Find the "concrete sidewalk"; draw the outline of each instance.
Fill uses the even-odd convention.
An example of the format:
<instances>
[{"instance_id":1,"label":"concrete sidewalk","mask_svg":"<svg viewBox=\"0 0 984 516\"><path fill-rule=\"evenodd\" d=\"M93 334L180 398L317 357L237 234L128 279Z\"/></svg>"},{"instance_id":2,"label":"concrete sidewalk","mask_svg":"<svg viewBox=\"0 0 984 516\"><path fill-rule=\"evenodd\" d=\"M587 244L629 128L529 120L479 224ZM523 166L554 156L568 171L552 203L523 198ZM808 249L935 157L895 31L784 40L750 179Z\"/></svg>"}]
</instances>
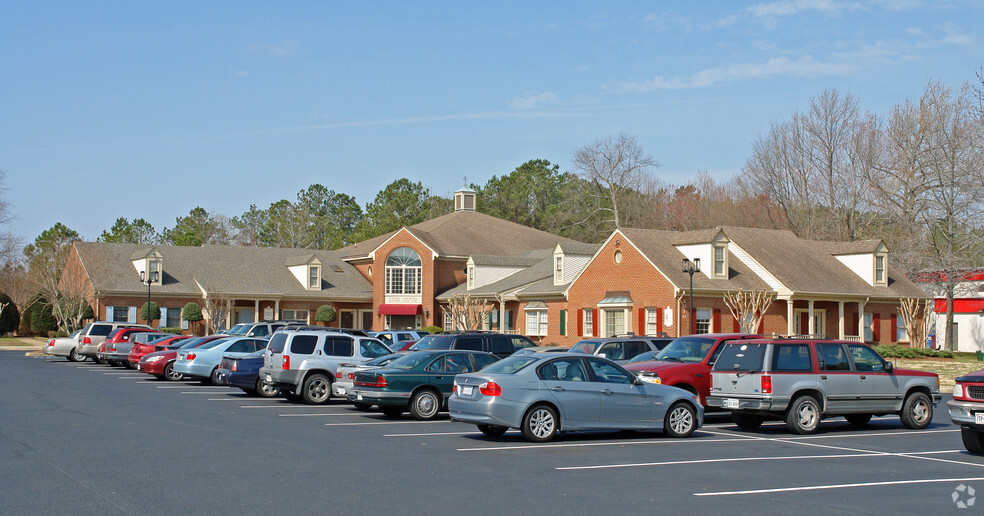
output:
<instances>
[{"instance_id":1,"label":"concrete sidewalk","mask_svg":"<svg viewBox=\"0 0 984 516\"><path fill-rule=\"evenodd\" d=\"M0 343L0 350L6 351L15 350L25 351L29 355L41 354L44 346L47 341L28 337L12 337L19 342L15 344L7 343Z\"/></svg>"}]
</instances>

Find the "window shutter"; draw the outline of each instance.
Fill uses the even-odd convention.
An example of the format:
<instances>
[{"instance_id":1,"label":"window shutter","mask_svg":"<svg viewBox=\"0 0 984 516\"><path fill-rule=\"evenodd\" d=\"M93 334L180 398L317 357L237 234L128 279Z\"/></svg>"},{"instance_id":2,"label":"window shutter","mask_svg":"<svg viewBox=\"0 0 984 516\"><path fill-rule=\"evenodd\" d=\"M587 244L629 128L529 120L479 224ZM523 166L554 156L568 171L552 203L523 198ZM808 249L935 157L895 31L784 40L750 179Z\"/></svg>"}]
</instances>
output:
<instances>
[{"instance_id":1,"label":"window shutter","mask_svg":"<svg viewBox=\"0 0 984 516\"><path fill-rule=\"evenodd\" d=\"M646 335L647 322L646 317L646 308L638 308L638 331L637 335Z\"/></svg>"},{"instance_id":2,"label":"window shutter","mask_svg":"<svg viewBox=\"0 0 984 516\"><path fill-rule=\"evenodd\" d=\"M506 325L505 323L506 328L507 332L513 330L513 311L509 310L505 312Z\"/></svg>"},{"instance_id":3,"label":"window shutter","mask_svg":"<svg viewBox=\"0 0 984 516\"><path fill-rule=\"evenodd\" d=\"M167 318L168 308L164 307L160 307L161 313L161 317L159 323L159 327L162 326L166 326L167 324Z\"/></svg>"},{"instance_id":4,"label":"window shutter","mask_svg":"<svg viewBox=\"0 0 984 516\"><path fill-rule=\"evenodd\" d=\"M891 317L890 322L891 320L891 331L890 338L892 342L896 342L898 339L898 315L894 316L896 317Z\"/></svg>"},{"instance_id":5,"label":"window shutter","mask_svg":"<svg viewBox=\"0 0 984 516\"><path fill-rule=\"evenodd\" d=\"M713 309L712 329L711 332L714 333L721 333L721 309Z\"/></svg>"},{"instance_id":6,"label":"window shutter","mask_svg":"<svg viewBox=\"0 0 984 516\"><path fill-rule=\"evenodd\" d=\"M599 334L600 321L598 319L598 309L591 309L592 315L592 336L597 337Z\"/></svg>"},{"instance_id":7,"label":"window shutter","mask_svg":"<svg viewBox=\"0 0 984 516\"><path fill-rule=\"evenodd\" d=\"M739 319L733 317L733 333L739 333L741 329Z\"/></svg>"},{"instance_id":8,"label":"window shutter","mask_svg":"<svg viewBox=\"0 0 984 516\"><path fill-rule=\"evenodd\" d=\"M858 330L860 321L858 313L854 313L853 316L852 321L853 319L853 324L852 328L856 331ZM863 332L861 336L863 337Z\"/></svg>"},{"instance_id":9,"label":"window shutter","mask_svg":"<svg viewBox=\"0 0 984 516\"><path fill-rule=\"evenodd\" d=\"M108 321L113 322L114 308L113 306L107 306L106 309L106 315L105 320Z\"/></svg>"},{"instance_id":10,"label":"window shutter","mask_svg":"<svg viewBox=\"0 0 984 516\"><path fill-rule=\"evenodd\" d=\"M567 309L563 310L560 310L560 336L566 336L566 317Z\"/></svg>"},{"instance_id":11,"label":"window shutter","mask_svg":"<svg viewBox=\"0 0 984 516\"><path fill-rule=\"evenodd\" d=\"M129 306L128 321L126 322L132 323L136 323L137 321L137 307L135 306L131 306L130 308ZM149 311L149 306L148 309Z\"/></svg>"},{"instance_id":12,"label":"window shutter","mask_svg":"<svg viewBox=\"0 0 984 516\"><path fill-rule=\"evenodd\" d=\"M874 312L872 315L873 325L872 332L873 342L877 344L880 342L880 313Z\"/></svg>"},{"instance_id":13,"label":"window shutter","mask_svg":"<svg viewBox=\"0 0 984 516\"><path fill-rule=\"evenodd\" d=\"M578 335L584 335L584 309L579 309L577 313L578 320L577 321Z\"/></svg>"},{"instance_id":14,"label":"window shutter","mask_svg":"<svg viewBox=\"0 0 984 516\"><path fill-rule=\"evenodd\" d=\"M663 332L663 326L662 328L663 320L663 309L660 307L655 308L656 312L656 325L657 333Z\"/></svg>"}]
</instances>

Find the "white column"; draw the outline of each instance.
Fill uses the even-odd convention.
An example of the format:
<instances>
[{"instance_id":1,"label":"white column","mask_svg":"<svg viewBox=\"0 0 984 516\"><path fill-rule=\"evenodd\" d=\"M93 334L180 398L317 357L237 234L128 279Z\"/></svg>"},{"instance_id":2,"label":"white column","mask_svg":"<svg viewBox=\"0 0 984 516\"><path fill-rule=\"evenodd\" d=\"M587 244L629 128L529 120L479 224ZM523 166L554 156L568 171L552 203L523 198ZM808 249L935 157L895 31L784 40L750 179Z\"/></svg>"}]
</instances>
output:
<instances>
[{"instance_id":1,"label":"white column","mask_svg":"<svg viewBox=\"0 0 984 516\"><path fill-rule=\"evenodd\" d=\"M275 320L279 320L281 316L280 317L279 299L275 299L275 311L274 318Z\"/></svg>"},{"instance_id":2,"label":"white column","mask_svg":"<svg viewBox=\"0 0 984 516\"><path fill-rule=\"evenodd\" d=\"M846 336L845 328L844 305L844 301L838 301L838 310L839 332L839 339L843 340Z\"/></svg>"},{"instance_id":3,"label":"white column","mask_svg":"<svg viewBox=\"0 0 984 516\"><path fill-rule=\"evenodd\" d=\"M227 298L227 306L226 327L229 328L233 327L232 320L233 315L232 308L232 300Z\"/></svg>"},{"instance_id":4,"label":"white column","mask_svg":"<svg viewBox=\"0 0 984 516\"><path fill-rule=\"evenodd\" d=\"M816 332L816 327L814 309L814 300L808 300L808 334L813 336Z\"/></svg>"},{"instance_id":5,"label":"white column","mask_svg":"<svg viewBox=\"0 0 984 516\"><path fill-rule=\"evenodd\" d=\"M858 304L858 327L857 329L860 342L864 342L864 308L866 304L866 301L859 301Z\"/></svg>"},{"instance_id":6,"label":"white column","mask_svg":"<svg viewBox=\"0 0 984 516\"><path fill-rule=\"evenodd\" d=\"M254 302L254 322L256 322L262 320L262 318L259 312L260 306L260 302L257 298Z\"/></svg>"},{"instance_id":7,"label":"white column","mask_svg":"<svg viewBox=\"0 0 984 516\"><path fill-rule=\"evenodd\" d=\"M503 333L505 332L505 325L504 316L505 310L504 305L504 301L500 301L499 305L498 322L498 332ZM443 320L441 326L443 329Z\"/></svg>"},{"instance_id":8,"label":"white column","mask_svg":"<svg viewBox=\"0 0 984 516\"><path fill-rule=\"evenodd\" d=\"M793 335L795 330L794 322L793 299L789 298L787 301L787 335Z\"/></svg>"}]
</instances>

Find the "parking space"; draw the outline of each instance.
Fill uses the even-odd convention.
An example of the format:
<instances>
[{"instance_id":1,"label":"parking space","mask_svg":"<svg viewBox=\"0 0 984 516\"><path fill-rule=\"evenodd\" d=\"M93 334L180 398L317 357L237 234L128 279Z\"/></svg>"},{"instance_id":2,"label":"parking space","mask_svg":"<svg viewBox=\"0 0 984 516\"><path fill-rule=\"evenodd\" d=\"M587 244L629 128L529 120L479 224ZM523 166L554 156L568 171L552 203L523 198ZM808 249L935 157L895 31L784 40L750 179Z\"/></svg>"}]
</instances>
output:
<instances>
[{"instance_id":1,"label":"parking space","mask_svg":"<svg viewBox=\"0 0 984 516\"><path fill-rule=\"evenodd\" d=\"M483 436L473 425L450 422L444 417L434 421L416 421L408 416L389 419L376 410L360 411L341 401L315 406L249 396L237 389L203 385L195 381L165 382L134 371L87 363L71 363L49 357L26 360L30 366L48 370L37 374L58 374L58 370L73 372L71 383L97 377L104 396L117 395L145 401L148 410L166 406L166 421L180 421L179 430L193 434L221 433L224 428L246 428L249 435L262 435L274 443L273 450L288 449L300 472L308 468L305 454L312 441L327 448L312 455L370 468L383 468L393 478L411 480L422 474L431 482L459 484L454 475L467 471L474 476L509 474L502 480L503 490L554 489L568 498L555 509L642 509L656 503L692 513L697 507L738 512L786 513L790 510L849 512L942 512L957 509L952 494L967 497L958 487L984 488L984 457L968 455L961 445L959 429L949 423L944 404L937 407L932 426L924 430L904 430L897 416L877 417L861 429L839 418L824 421L815 435L791 435L781 422L768 422L756 431L739 430L725 413L709 413L705 426L688 439L670 439L657 432L600 432L561 434L552 443L527 443L516 430L495 439ZM488 491L468 489L487 505L471 504L471 508L508 509L509 504ZM397 496L369 503L375 508L400 507ZM619 501L613 501L603 486L618 486ZM356 486L351 478L335 479L336 485ZM143 405L127 402L130 412ZM189 421L179 417L183 410L191 414ZM524 494L519 497L535 501L539 498ZM409 469L393 471L398 463Z\"/></svg>"}]
</instances>

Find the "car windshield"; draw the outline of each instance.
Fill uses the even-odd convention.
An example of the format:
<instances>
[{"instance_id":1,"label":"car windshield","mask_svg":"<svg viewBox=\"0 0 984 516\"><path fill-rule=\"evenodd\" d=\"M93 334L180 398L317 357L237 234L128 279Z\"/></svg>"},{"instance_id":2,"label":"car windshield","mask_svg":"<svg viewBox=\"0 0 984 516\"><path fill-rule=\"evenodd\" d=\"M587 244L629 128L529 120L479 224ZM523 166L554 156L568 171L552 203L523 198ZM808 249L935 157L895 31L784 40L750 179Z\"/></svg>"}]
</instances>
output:
<instances>
[{"instance_id":1,"label":"car windshield","mask_svg":"<svg viewBox=\"0 0 984 516\"><path fill-rule=\"evenodd\" d=\"M686 362L700 362L706 357L713 347L715 340L711 338L699 337L683 337L674 340L656 355L655 360Z\"/></svg>"},{"instance_id":2,"label":"car windshield","mask_svg":"<svg viewBox=\"0 0 984 516\"><path fill-rule=\"evenodd\" d=\"M454 338L452 335L429 335L422 338L410 347L410 351L414 351L434 349L451 349Z\"/></svg>"},{"instance_id":3,"label":"car windshield","mask_svg":"<svg viewBox=\"0 0 984 516\"><path fill-rule=\"evenodd\" d=\"M570 350L572 352L578 352L590 354L594 354L595 351L601 343L598 341L581 341L574 345Z\"/></svg>"},{"instance_id":4,"label":"car windshield","mask_svg":"<svg viewBox=\"0 0 984 516\"><path fill-rule=\"evenodd\" d=\"M196 338L191 338L184 342L182 342L179 348L193 348L206 339L203 337Z\"/></svg>"},{"instance_id":5,"label":"car windshield","mask_svg":"<svg viewBox=\"0 0 984 516\"><path fill-rule=\"evenodd\" d=\"M660 352L658 351L650 351L641 353L631 359L626 363L633 363L638 362L655 360L655 356Z\"/></svg>"},{"instance_id":6,"label":"car windshield","mask_svg":"<svg viewBox=\"0 0 984 516\"><path fill-rule=\"evenodd\" d=\"M417 369L423 364L430 362L436 355L431 353L411 353L394 360L387 365L387 367L396 369L407 370Z\"/></svg>"},{"instance_id":7,"label":"car windshield","mask_svg":"<svg viewBox=\"0 0 984 516\"><path fill-rule=\"evenodd\" d=\"M249 325L245 324L238 324L231 328L228 332L228 334L233 335L244 335L250 330Z\"/></svg>"},{"instance_id":8,"label":"car windshield","mask_svg":"<svg viewBox=\"0 0 984 516\"><path fill-rule=\"evenodd\" d=\"M538 357L526 355L521 355L517 356L511 356L487 366L480 371L483 373L494 373L513 374L521 370L529 365L538 361Z\"/></svg>"},{"instance_id":9,"label":"car windshield","mask_svg":"<svg viewBox=\"0 0 984 516\"><path fill-rule=\"evenodd\" d=\"M232 339L217 339L206 343L198 347L199 350L210 349L215 347L223 343L230 341Z\"/></svg>"}]
</instances>

